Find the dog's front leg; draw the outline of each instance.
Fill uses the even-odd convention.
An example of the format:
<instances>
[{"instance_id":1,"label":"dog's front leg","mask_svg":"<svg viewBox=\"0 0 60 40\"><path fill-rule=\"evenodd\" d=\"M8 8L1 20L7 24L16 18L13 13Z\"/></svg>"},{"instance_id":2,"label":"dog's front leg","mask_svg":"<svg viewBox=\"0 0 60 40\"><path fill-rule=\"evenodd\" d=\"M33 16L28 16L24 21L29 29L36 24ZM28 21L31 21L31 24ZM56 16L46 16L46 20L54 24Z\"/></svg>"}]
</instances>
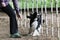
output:
<instances>
[{"instance_id":1,"label":"dog's front leg","mask_svg":"<svg viewBox=\"0 0 60 40\"><path fill-rule=\"evenodd\" d=\"M39 28L34 30L33 35L34 36L40 36L41 30L42 29L41 24Z\"/></svg>"}]
</instances>

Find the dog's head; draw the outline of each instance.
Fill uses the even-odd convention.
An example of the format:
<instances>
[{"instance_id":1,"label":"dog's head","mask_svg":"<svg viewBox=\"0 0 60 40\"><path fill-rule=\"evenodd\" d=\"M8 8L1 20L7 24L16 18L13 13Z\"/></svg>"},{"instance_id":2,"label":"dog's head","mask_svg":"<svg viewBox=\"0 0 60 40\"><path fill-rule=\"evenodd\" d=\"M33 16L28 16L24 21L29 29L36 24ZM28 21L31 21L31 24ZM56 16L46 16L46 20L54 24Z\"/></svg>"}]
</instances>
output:
<instances>
[{"instance_id":1,"label":"dog's head","mask_svg":"<svg viewBox=\"0 0 60 40\"><path fill-rule=\"evenodd\" d=\"M41 21L41 15L36 12L32 13L34 14L29 14L31 15L26 17L30 19L30 25L31 27L33 23L35 27L36 26L38 25L38 21L40 25Z\"/></svg>"},{"instance_id":2,"label":"dog's head","mask_svg":"<svg viewBox=\"0 0 60 40\"><path fill-rule=\"evenodd\" d=\"M31 13L29 17L28 15L27 18L31 19L29 20L34 20L37 16L37 12L32 13L34 14Z\"/></svg>"},{"instance_id":3,"label":"dog's head","mask_svg":"<svg viewBox=\"0 0 60 40\"><path fill-rule=\"evenodd\" d=\"M36 12L32 13L34 14L29 14L31 15L26 17L30 19L30 21L34 22L35 21L41 21L41 15Z\"/></svg>"}]
</instances>

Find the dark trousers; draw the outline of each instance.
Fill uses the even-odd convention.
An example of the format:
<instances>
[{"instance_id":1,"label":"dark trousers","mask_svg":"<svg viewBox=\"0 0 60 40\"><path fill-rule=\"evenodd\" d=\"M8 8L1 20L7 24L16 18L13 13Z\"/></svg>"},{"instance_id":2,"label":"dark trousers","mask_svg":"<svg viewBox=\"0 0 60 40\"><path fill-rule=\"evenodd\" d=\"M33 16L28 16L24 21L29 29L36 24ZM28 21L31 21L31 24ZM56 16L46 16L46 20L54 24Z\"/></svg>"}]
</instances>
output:
<instances>
[{"instance_id":1,"label":"dark trousers","mask_svg":"<svg viewBox=\"0 0 60 40\"><path fill-rule=\"evenodd\" d=\"M9 16L10 20L10 34L14 34L14 33L18 32L18 28L17 25L18 27L17 23L16 16L14 11L12 7L8 4L6 7L2 7L1 10L7 14Z\"/></svg>"}]
</instances>

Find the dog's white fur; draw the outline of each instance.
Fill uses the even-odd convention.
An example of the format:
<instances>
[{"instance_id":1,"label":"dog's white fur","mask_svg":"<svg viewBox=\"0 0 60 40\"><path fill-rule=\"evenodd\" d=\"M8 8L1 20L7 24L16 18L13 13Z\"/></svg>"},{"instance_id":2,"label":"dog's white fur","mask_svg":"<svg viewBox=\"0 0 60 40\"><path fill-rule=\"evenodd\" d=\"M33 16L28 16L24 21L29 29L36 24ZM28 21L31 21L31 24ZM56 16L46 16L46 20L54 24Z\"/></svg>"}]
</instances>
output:
<instances>
[{"instance_id":1,"label":"dog's white fur","mask_svg":"<svg viewBox=\"0 0 60 40\"><path fill-rule=\"evenodd\" d=\"M41 30L42 28L40 23L40 27L37 29L36 28L38 24L37 18L35 18L35 21L32 24L32 26L34 30L33 32L33 35L32 36L40 36ZM38 30L38 31L37 31Z\"/></svg>"},{"instance_id":2,"label":"dog's white fur","mask_svg":"<svg viewBox=\"0 0 60 40\"><path fill-rule=\"evenodd\" d=\"M38 24L37 19L37 18L35 18L35 20L32 24L32 26L35 30Z\"/></svg>"},{"instance_id":3,"label":"dog's white fur","mask_svg":"<svg viewBox=\"0 0 60 40\"><path fill-rule=\"evenodd\" d=\"M41 24L40 27L39 27L37 32L36 28L33 33L33 36L40 36L41 30Z\"/></svg>"},{"instance_id":4,"label":"dog's white fur","mask_svg":"<svg viewBox=\"0 0 60 40\"><path fill-rule=\"evenodd\" d=\"M32 26L31 28L32 28L33 31L31 32L32 36L40 36L41 30L42 29L41 23L38 22L41 22L41 20L40 19L41 19L41 15L40 14L37 14L37 12L34 12L33 14L30 14L30 16L27 16L27 18L30 18L30 23L31 23L30 26ZM39 27L38 27L38 23L39 23ZM40 19L39 18L40 18ZM38 28L37 27L38 27ZM33 33L33 34L32 33Z\"/></svg>"}]
</instances>

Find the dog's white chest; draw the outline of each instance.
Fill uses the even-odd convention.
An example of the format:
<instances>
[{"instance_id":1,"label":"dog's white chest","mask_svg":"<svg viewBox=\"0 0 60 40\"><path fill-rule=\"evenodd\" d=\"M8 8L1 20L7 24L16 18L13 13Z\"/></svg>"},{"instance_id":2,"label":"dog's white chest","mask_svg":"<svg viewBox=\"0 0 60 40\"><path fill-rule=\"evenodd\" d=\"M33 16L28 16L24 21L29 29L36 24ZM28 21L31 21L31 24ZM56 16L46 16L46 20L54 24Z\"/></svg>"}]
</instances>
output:
<instances>
[{"instance_id":1,"label":"dog's white chest","mask_svg":"<svg viewBox=\"0 0 60 40\"><path fill-rule=\"evenodd\" d=\"M33 26L35 30L38 24L37 20L36 22L35 20L32 24L32 28Z\"/></svg>"},{"instance_id":2,"label":"dog's white chest","mask_svg":"<svg viewBox=\"0 0 60 40\"><path fill-rule=\"evenodd\" d=\"M38 29L36 29L38 25L38 22L35 18L35 21L32 23L32 26L35 29L33 33L33 36L39 36L41 32L41 25L39 25L40 27ZM39 30L37 31L37 30ZM39 32L38 32L39 31Z\"/></svg>"}]
</instances>

